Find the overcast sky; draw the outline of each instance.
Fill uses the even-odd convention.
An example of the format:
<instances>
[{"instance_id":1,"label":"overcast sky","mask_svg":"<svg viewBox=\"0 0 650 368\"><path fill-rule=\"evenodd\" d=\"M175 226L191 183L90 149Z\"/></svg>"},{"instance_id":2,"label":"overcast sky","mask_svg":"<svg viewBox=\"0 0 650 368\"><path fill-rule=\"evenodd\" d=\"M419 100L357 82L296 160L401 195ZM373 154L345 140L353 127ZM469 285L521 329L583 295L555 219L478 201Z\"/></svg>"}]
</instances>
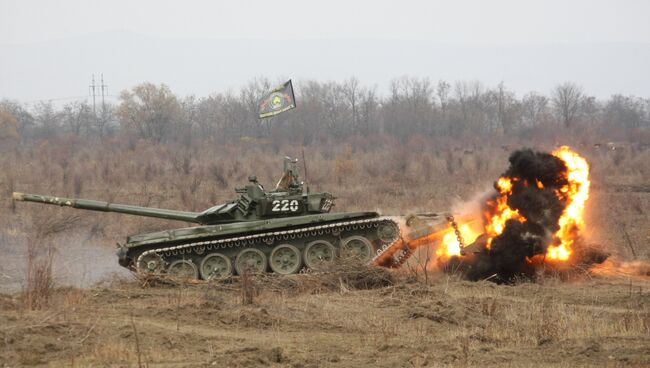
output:
<instances>
[{"instance_id":1,"label":"overcast sky","mask_svg":"<svg viewBox=\"0 0 650 368\"><path fill-rule=\"evenodd\" d=\"M375 38L416 39L448 43L520 43L545 42L650 42L650 1L644 0L491 0L397 1L375 0L354 1L350 0L307 1L303 0L261 1L209 1L113 0L109 1L81 0L34 1L26 0L0 0L0 43L20 43L49 40L96 32L121 30L154 35L190 37L276 39L343 38Z\"/></svg>"},{"instance_id":2,"label":"overcast sky","mask_svg":"<svg viewBox=\"0 0 650 368\"><path fill-rule=\"evenodd\" d=\"M87 88L91 73L106 73L115 89L127 88L145 79L177 86L180 93L201 95L239 86L233 77L243 78L239 85L256 76L332 79L341 80L352 75L364 76L363 67L352 63L350 68L337 64L336 71L318 72L347 55L340 55L347 49L330 49L328 55L302 56L301 64L310 63L311 71L279 62L272 73L256 64L245 65L251 70L237 70L240 59L252 55L228 49L229 75L214 75L209 85L193 79L197 76L179 68L182 64L157 57L157 73L148 73L147 63L152 61L144 53L145 47L135 47L141 53L134 55L114 45L133 34L146 46L154 39L173 48L203 39L205 47L220 48L218 40L290 40L314 41L313 45L325 45L337 40L387 40L386 46L394 47L404 40L415 49L405 51L417 59L417 49L430 44L429 55L422 55L436 70L429 73L424 65L399 65L371 59L368 54L381 54L380 50L370 49L358 57L379 64L373 66L387 74L382 78L378 73L367 74L366 84L385 84L390 78L406 74L438 78L463 79L468 77L483 80L486 84L500 79L520 92L544 89L573 75L562 68L545 71L542 64L537 65L528 86L521 81L537 58L531 48L542 47L545 52L556 52L558 45L580 45L588 51L571 51L569 71L575 71L575 81L603 96L613 93L631 93L650 96L650 1L539 0L389 1L382 0L274 1L258 1L62 0L54 1L0 0L0 98L30 99L55 98L78 94L82 87ZM479 58L456 69L453 62L438 65L433 62L441 57L440 52L431 50L442 45L464 50L458 56L481 55L479 51L492 46L512 51L511 63L502 70L498 67L485 68ZM96 63L92 57L66 59L71 50L81 54L98 41L114 47L114 53ZM288 58L302 51L294 44L275 43L274 51L258 58ZM60 62L66 66L55 87L47 79L52 70L47 63ZM591 74L584 74L582 63L596 62ZM117 60L131 58L132 68L125 70ZM615 74L621 69L628 69L621 75L599 78L609 71ZM67 53L60 55L50 49L60 47ZM213 71L207 69L198 74L209 77ZM602 48L597 57L607 60L590 60ZM37 61L31 60L41 54L46 58ZM636 54L640 59L627 64ZM207 67L199 62L194 68Z\"/></svg>"}]
</instances>

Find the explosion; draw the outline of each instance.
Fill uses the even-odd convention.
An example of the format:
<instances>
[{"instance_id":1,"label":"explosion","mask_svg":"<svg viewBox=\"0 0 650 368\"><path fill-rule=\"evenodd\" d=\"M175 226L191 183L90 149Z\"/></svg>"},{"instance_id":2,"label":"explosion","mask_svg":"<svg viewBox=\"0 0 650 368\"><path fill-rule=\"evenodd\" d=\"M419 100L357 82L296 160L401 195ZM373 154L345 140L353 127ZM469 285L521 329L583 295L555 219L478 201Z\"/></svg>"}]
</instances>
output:
<instances>
[{"instance_id":1,"label":"explosion","mask_svg":"<svg viewBox=\"0 0 650 368\"><path fill-rule=\"evenodd\" d=\"M455 233L453 232L448 232L442 237L441 246L436 250L436 254L439 258L443 257L448 259L450 257L457 256L461 256L461 245ZM466 223L459 227L459 231L461 232L463 239L475 239L481 234L474 230L470 225Z\"/></svg>"},{"instance_id":2,"label":"explosion","mask_svg":"<svg viewBox=\"0 0 650 368\"><path fill-rule=\"evenodd\" d=\"M553 152L553 156L560 157L567 167L567 174L568 184L560 189L557 194L566 200L567 205L562 215L559 220L560 229L555 233L554 242L547 250L546 256L547 260L568 261L572 253L573 244L578 236L580 231L584 229L584 220L583 216L586 203L589 196L589 167L585 159L574 153L568 147L564 146Z\"/></svg>"},{"instance_id":3,"label":"explosion","mask_svg":"<svg viewBox=\"0 0 650 368\"><path fill-rule=\"evenodd\" d=\"M565 145L549 154L526 149L514 152L509 158L510 168L494 183L495 193L486 200L483 207L483 228L477 231L466 224L459 225L458 229L464 239L472 240L482 233L470 247L475 250L461 258L462 249L455 233L450 232L444 236L436 252L443 266L453 262L453 269L461 269L469 279L476 280L494 276L499 282L509 282L513 277L524 276L533 277L537 266L544 264L557 266L577 263L579 259L574 254L580 239L580 233L585 229L584 212L589 193L589 166L586 160Z\"/></svg>"},{"instance_id":4,"label":"explosion","mask_svg":"<svg viewBox=\"0 0 650 368\"><path fill-rule=\"evenodd\" d=\"M511 220L516 220L523 223L526 219L520 215L518 210L513 210L507 203L508 198L512 193L513 179L506 177L500 177L496 183L495 186L499 193L496 199L488 201L487 205L490 210L484 213L486 222L485 233L487 236L486 248L490 249L493 238L501 234L505 227L506 221Z\"/></svg>"}]
</instances>

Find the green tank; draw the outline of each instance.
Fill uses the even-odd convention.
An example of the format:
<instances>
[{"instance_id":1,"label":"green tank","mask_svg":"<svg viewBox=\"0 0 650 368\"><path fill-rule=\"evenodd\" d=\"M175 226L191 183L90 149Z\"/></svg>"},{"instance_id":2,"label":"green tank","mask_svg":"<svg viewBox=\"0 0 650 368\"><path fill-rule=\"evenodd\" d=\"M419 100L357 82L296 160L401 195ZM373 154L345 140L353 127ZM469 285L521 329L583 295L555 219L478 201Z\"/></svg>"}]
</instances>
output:
<instances>
[{"instance_id":1,"label":"green tank","mask_svg":"<svg viewBox=\"0 0 650 368\"><path fill-rule=\"evenodd\" d=\"M290 274L315 267L322 262L333 262L339 257L358 257L369 261L384 250L396 244L399 237L399 226L392 218L380 216L377 212L351 212L331 213L335 197L328 192L310 193L300 180L296 159L285 158L283 175L273 190L265 190L255 176L250 176L246 185L236 190L240 198L209 208L201 213L142 207L89 200L20 193L13 193L14 200L56 205L88 210L120 213L195 223L200 226L173 229L151 233L131 235L118 251L119 264L137 272L167 274L181 278L222 279L234 274L272 272Z\"/></svg>"}]
</instances>

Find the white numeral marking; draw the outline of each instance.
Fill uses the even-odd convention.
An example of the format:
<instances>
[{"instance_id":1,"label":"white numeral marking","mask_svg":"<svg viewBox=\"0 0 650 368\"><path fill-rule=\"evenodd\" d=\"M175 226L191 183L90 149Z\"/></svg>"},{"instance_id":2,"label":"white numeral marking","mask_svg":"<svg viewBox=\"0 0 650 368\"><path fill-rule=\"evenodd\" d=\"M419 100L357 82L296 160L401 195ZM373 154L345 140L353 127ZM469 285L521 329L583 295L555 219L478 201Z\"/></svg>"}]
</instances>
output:
<instances>
[{"instance_id":1,"label":"white numeral marking","mask_svg":"<svg viewBox=\"0 0 650 368\"><path fill-rule=\"evenodd\" d=\"M297 212L299 209L299 204L298 200L292 200L290 201L286 199L284 200L274 200L272 203L273 206L271 211L274 212Z\"/></svg>"}]
</instances>

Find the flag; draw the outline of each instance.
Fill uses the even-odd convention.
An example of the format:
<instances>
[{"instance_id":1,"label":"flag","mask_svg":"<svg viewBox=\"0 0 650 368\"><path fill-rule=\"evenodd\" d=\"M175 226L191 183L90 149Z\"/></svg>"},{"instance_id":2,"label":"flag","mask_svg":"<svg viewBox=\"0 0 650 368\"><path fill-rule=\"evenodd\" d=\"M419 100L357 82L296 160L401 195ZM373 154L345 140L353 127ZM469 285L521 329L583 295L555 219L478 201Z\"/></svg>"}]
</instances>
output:
<instances>
[{"instance_id":1,"label":"flag","mask_svg":"<svg viewBox=\"0 0 650 368\"><path fill-rule=\"evenodd\" d=\"M262 99L259 106L259 117L264 118L274 116L294 108L296 107L294 94L291 79L281 86L273 90Z\"/></svg>"}]
</instances>

